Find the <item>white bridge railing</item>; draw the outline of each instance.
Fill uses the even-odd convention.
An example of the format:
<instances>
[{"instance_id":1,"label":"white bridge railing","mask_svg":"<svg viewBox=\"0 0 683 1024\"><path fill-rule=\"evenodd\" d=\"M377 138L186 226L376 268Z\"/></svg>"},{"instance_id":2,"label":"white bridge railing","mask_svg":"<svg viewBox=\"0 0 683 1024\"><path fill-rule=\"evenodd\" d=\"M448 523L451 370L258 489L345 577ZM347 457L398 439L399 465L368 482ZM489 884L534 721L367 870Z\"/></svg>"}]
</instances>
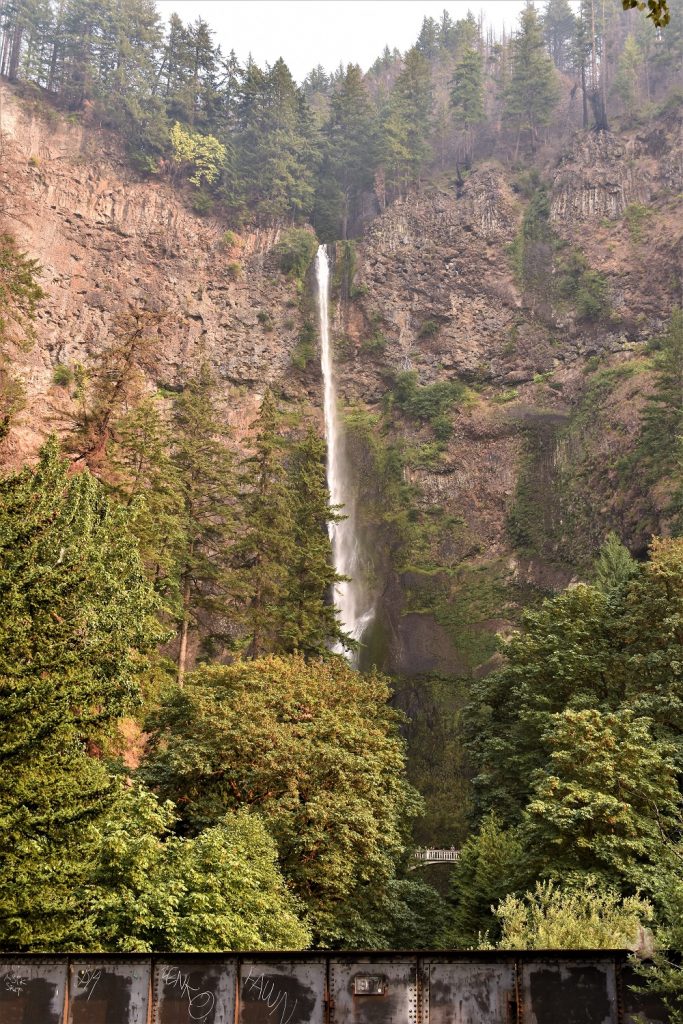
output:
<instances>
[{"instance_id":1,"label":"white bridge railing","mask_svg":"<svg viewBox=\"0 0 683 1024\"><path fill-rule=\"evenodd\" d=\"M460 857L460 851L454 848L445 849L423 848L419 848L414 851L413 858L422 864L432 864L458 861Z\"/></svg>"}]
</instances>

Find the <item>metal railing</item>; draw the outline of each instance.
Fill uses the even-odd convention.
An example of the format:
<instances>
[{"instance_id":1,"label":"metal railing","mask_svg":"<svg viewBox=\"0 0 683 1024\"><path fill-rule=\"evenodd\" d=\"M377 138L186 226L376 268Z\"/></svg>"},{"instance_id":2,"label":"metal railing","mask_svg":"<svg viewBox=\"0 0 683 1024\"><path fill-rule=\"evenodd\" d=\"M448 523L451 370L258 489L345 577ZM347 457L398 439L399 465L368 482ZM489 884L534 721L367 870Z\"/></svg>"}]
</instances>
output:
<instances>
[{"instance_id":1,"label":"metal railing","mask_svg":"<svg viewBox=\"0 0 683 1024\"><path fill-rule=\"evenodd\" d=\"M433 864L445 862L454 862L459 860L461 851L452 847L447 849L421 848L415 850L413 855L414 859L425 864Z\"/></svg>"}]
</instances>

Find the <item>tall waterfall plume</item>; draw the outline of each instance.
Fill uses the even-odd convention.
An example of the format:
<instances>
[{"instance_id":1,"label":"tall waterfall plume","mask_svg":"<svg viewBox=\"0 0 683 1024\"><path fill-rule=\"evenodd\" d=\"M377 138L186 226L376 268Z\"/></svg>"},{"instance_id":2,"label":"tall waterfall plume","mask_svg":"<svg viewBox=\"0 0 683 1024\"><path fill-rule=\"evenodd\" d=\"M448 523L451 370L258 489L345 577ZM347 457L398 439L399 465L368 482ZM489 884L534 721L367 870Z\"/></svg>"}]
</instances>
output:
<instances>
[{"instance_id":1,"label":"tall waterfall plume","mask_svg":"<svg viewBox=\"0 0 683 1024\"><path fill-rule=\"evenodd\" d=\"M345 631L357 640L361 639L374 616L374 603L364 580L361 544L354 492L337 406L337 396L330 334L329 311L330 265L326 245L320 245L316 256L316 270L321 348L321 365L324 387L324 416L327 447L327 482L332 506L343 506L340 510L346 518L329 524L329 533L332 547L334 567L337 573L350 579L336 585L334 599L340 614L340 622Z\"/></svg>"}]
</instances>

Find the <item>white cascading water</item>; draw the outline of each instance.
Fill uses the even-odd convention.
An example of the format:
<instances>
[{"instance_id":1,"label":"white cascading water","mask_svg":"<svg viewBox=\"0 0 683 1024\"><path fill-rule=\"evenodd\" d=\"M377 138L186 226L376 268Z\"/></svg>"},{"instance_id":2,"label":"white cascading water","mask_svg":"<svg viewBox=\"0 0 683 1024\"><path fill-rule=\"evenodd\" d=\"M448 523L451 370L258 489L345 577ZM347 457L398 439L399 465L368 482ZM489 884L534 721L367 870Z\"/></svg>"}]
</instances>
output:
<instances>
[{"instance_id":1,"label":"white cascading water","mask_svg":"<svg viewBox=\"0 0 683 1024\"><path fill-rule=\"evenodd\" d=\"M332 506L341 506L340 511L346 518L329 526L334 568L338 574L350 578L336 585L334 599L342 628L356 640L360 640L374 616L374 606L363 579L357 515L337 406L337 397L330 337L329 311L330 268L326 245L320 245L316 256L316 274L318 289L318 305L321 345L321 365L324 387L324 416L327 447L327 481Z\"/></svg>"}]
</instances>

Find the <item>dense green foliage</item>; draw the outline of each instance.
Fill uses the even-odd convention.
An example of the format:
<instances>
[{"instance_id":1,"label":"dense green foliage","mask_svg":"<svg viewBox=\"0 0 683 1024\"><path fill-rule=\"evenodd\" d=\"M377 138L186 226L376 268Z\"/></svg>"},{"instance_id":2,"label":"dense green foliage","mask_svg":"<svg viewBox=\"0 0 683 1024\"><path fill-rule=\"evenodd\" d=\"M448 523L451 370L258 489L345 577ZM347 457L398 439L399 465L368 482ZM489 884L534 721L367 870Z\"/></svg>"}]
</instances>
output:
<instances>
[{"instance_id":1,"label":"dense green foliage","mask_svg":"<svg viewBox=\"0 0 683 1024\"><path fill-rule=\"evenodd\" d=\"M166 425L153 401L144 401L133 415L111 423L119 457L114 462L119 502L86 470L72 474L54 439L44 447L38 466L0 480L0 601L2 625L0 760L2 807L0 945L4 949L187 950L300 947L309 943L373 945L429 943L424 913L440 914L442 902L429 886L399 878L413 819L420 810L418 794L405 782L404 747L386 679L358 674L330 650L331 640L343 639L325 595L333 582L326 529L329 507L323 472L324 444L309 430L291 449L291 470L282 462L285 448L272 395L265 398L246 479L233 493L238 507L243 492L251 519L226 562L221 562L220 533L233 521L220 505L231 477L226 447L211 431L210 379L204 374L176 397L177 435L167 451ZM303 653L205 667L172 683L157 646L169 637L158 619L173 623L174 595L192 580L191 599L180 608L214 614L228 576L233 613L253 654L292 649ZM139 711L144 699L148 704L149 751L136 780L130 781L117 757L122 719ZM157 509L159 535L149 525L149 507ZM264 562L245 566L246 550ZM279 493L274 519L269 494ZM264 561L282 550L284 562ZM169 487L160 487L156 474L163 472Z\"/></svg>"},{"instance_id":2,"label":"dense green foliage","mask_svg":"<svg viewBox=\"0 0 683 1024\"><path fill-rule=\"evenodd\" d=\"M116 797L116 788L102 761L92 755L111 733L120 717L134 709L139 700L137 682L146 666L145 656L163 637L155 617L156 601L144 574L133 538L131 514L108 501L102 487L87 473L71 476L54 440L43 449L39 465L1 481L0 548L3 557L0 566L2 730L0 742L0 782L2 814L0 905L1 935L5 948L48 948L78 941L78 889L93 854L87 829L101 821Z\"/></svg>"},{"instance_id":3,"label":"dense green foliage","mask_svg":"<svg viewBox=\"0 0 683 1024\"><path fill-rule=\"evenodd\" d=\"M306 663L300 658L272 658L198 670L183 689L164 695L163 703L147 722L152 741L142 774L162 796L176 800L189 835L217 824L230 809L251 808L260 815L278 844L281 868L307 909L307 916L318 942L375 945L385 933L388 888L409 833L410 821L420 808L417 794L402 780L403 746L397 735L398 715L387 707L388 692L385 680L372 676L361 677L342 659Z\"/></svg>"},{"instance_id":4,"label":"dense green foliage","mask_svg":"<svg viewBox=\"0 0 683 1024\"><path fill-rule=\"evenodd\" d=\"M502 926L502 935L496 946L500 949L520 949L633 948L637 945L644 922L651 918L654 909L648 902L636 896L621 898L618 891L598 888L590 877L581 883L562 888L551 882L537 883L533 892L527 892L524 898L508 895L497 907L495 913Z\"/></svg>"},{"instance_id":5,"label":"dense green foliage","mask_svg":"<svg viewBox=\"0 0 683 1024\"><path fill-rule=\"evenodd\" d=\"M640 945L649 921L659 923L662 942L680 950L677 916L680 908L683 805L680 782L683 693L681 685L683 638L683 541L653 541L648 562L636 563L611 535L596 565L596 586L576 585L525 616L524 629L505 642L506 667L474 685L466 715L476 803L483 818L478 834L467 843L453 879L454 924L461 941L494 941L500 948L587 945ZM645 973L652 985L675 1004L681 985L681 969L660 952ZM490 896L500 897L500 884L507 892L492 913ZM495 809L498 820L485 816Z\"/></svg>"},{"instance_id":6,"label":"dense green foliage","mask_svg":"<svg viewBox=\"0 0 683 1024\"><path fill-rule=\"evenodd\" d=\"M227 816L189 840L172 834L175 817L171 804L160 805L151 793L142 789L124 790L99 828L88 836L97 857L81 894L86 913L81 912L80 948L139 951L165 949L197 951L306 947L311 935L300 919L302 909L289 890L277 865L277 848L258 817L243 810Z\"/></svg>"}]
</instances>

